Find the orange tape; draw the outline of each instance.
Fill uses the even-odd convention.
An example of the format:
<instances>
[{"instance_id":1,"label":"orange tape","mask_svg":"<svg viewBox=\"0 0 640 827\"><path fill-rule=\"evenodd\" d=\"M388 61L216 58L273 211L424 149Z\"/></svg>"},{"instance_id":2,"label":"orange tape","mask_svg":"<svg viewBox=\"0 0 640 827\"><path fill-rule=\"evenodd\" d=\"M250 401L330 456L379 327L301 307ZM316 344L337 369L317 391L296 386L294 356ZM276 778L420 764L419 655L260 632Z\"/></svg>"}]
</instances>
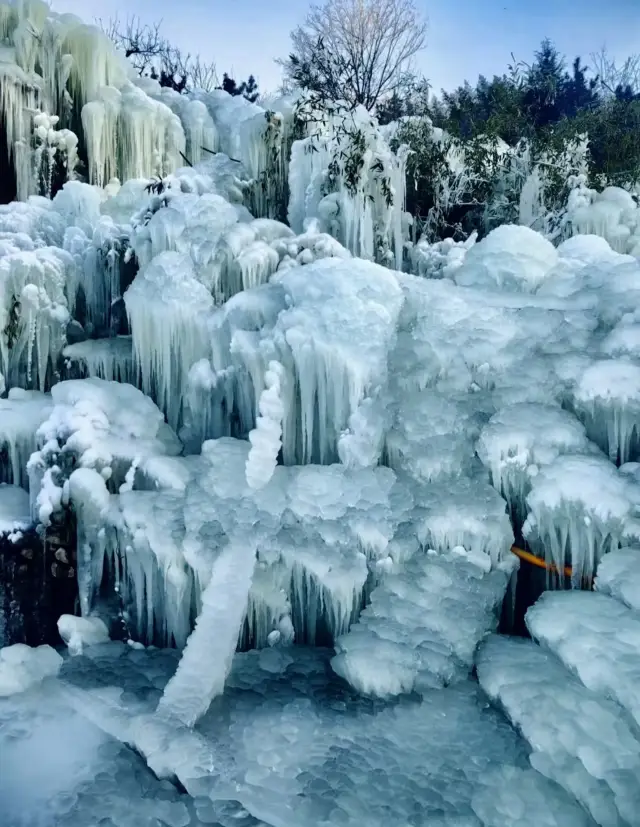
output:
<instances>
[{"instance_id":1,"label":"orange tape","mask_svg":"<svg viewBox=\"0 0 640 827\"><path fill-rule=\"evenodd\" d=\"M547 564L545 561L531 553L519 548L515 546L512 546L511 551L521 559L534 565L552 572L557 573L557 567L553 564ZM570 577L572 576L572 568L569 566L564 566L564 572L565 576Z\"/></svg>"}]
</instances>

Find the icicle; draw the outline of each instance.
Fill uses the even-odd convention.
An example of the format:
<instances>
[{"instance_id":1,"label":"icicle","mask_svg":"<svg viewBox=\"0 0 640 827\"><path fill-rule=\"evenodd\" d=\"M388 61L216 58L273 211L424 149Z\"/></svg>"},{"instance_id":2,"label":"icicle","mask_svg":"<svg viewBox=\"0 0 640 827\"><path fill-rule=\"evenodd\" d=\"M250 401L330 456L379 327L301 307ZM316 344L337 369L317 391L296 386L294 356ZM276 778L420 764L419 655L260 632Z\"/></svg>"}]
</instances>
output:
<instances>
[{"instance_id":1,"label":"icicle","mask_svg":"<svg viewBox=\"0 0 640 827\"><path fill-rule=\"evenodd\" d=\"M202 596L202 610L196 622L196 626L188 641L175 674L166 687L158 706L158 711L176 718L191 728L208 709L213 699L223 691L247 609L249 592L256 560L256 545L248 538L237 537L230 539L229 543L216 559L212 567L211 578Z\"/></svg>"}]
</instances>

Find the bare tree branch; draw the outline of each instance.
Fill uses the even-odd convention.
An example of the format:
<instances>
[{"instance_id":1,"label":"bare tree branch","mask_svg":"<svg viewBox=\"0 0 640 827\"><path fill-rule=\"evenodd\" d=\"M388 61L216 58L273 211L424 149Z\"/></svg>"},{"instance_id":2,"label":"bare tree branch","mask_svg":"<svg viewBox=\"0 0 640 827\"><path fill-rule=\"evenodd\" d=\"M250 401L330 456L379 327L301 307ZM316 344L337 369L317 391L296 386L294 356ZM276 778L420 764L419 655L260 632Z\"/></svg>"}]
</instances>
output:
<instances>
[{"instance_id":1,"label":"bare tree branch","mask_svg":"<svg viewBox=\"0 0 640 827\"><path fill-rule=\"evenodd\" d=\"M592 72L598 76L600 84L611 94L616 94L616 89L630 89L632 93L636 94L640 93L640 53L629 56L621 64L617 64L615 59L610 56L606 47L604 45L598 52L590 54Z\"/></svg>"},{"instance_id":2,"label":"bare tree branch","mask_svg":"<svg viewBox=\"0 0 640 827\"><path fill-rule=\"evenodd\" d=\"M198 54L194 57L173 46L161 33L161 21L151 24L144 23L137 17L130 17L122 24L117 16L106 24L101 20L97 20L98 24L107 35L124 53L140 76L150 76L158 79L164 85L171 86L178 90L199 88L210 91L218 86L218 79L215 64L204 62Z\"/></svg>"},{"instance_id":3,"label":"bare tree branch","mask_svg":"<svg viewBox=\"0 0 640 827\"><path fill-rule=\"evenodd\" d=\"M425 47L426 24L419 14L413 0L327 0L323 6L312 6L304 24L296 28L291 35L293 53L288 61L279 61L289 79L298 84L306 82L308 87L336 100L341 99L352 105L361 104L371 110L380 99L392 93L408 69L414 56Z\"/></svg>"}]
</instances>

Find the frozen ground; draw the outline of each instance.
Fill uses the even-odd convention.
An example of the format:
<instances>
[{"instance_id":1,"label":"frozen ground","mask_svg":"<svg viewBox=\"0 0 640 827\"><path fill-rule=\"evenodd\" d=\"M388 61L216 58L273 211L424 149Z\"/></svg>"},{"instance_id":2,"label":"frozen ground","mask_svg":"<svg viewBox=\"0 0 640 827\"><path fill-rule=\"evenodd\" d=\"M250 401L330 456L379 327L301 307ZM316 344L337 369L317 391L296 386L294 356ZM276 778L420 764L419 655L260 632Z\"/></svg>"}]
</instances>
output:
<instances>
[{"instance_id":1,"label":"frozen ground","mask_svg":"<svg viewBox=\"0 0 640 827\"><path fill-rule=\"evenodd\" d=\"M236 655L224 696L216 700L194 731L210 744L214 766L207 772L182 757L180 783L156 779L138 754L104 732L126 711L131 717L150 714L178 662L177 652L163 650L139 650L115 643L91 647L81 656L65 659L58 679L0 701L0 745L4 769L0 779L4 827L25 827L31 825L135 827L157 825L172 827L206 824L243 827L317 825L367 825L373 827L432 824L460 827L535 825L588 826L588 816L557 786L529 767L527 746L500 714L491 708L476 683L466 681L449 690L428 690L422 697L408 696L392 704L362 699L331 673L328 650L297 647L287 653L272 649ZM181 736L177 730L169 746L175 752Z\"/></svg>"}]
</instances>

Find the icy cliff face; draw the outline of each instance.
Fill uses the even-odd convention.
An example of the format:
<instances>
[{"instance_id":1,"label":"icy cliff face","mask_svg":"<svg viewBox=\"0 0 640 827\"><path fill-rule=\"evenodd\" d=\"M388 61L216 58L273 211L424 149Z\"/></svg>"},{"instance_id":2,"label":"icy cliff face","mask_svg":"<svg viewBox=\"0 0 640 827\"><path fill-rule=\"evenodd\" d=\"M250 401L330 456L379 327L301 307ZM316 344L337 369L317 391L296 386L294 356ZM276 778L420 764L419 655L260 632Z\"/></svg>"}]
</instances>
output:
<instances>
[{"instance_id":1,"label":"icy cliff face","mask_svg":"<svg viewBox=\"0 0 640 827\"><path fill-rule=\"evenodd\" d=\"M100 32L34 2L0 7L3 82L0 98L21 197L33 193L32 160L54 158L73 119L84 140L89 183L69 179L53 198L33 196L0 208L0 551L22 558L21 533L36 527L59 562L67 559L58 528L64 524L75 532L73 569L81 618L60 617L59 630L71 656L63 665L46 650L0 650L0 690L13 699L0 706L0 739L24 718L58 739L51 711L67 715L75 734L60 761L83 758L83 776L47 770L54 789L46 804L63 825L77 795L77 818L109 818L120 827L154 818L172 824L359 825L402 827L416 818L473 827L533 824L632 827L638 803L638 692L637 548L640 541L640 319L640 266L631 245L632 204L608 190L573 217L575 235L557 246L529 228L505 225L478 242L418 244L410 257L417 275L404 274L403 153L391 154L384 131L362 111L323 118L315 131L299 131L293 102L281 101L271 111L219 92L180 96L147 79L133 81ZM547 595L526 617L535 644L490 637L517 574L516 537L547 567L550 585L571 584L574 593ZM134 746L158 776L180 781L181 789L139 772L112 738ZM356 180L339 163L340 137L365 152ZM529 748L487 704L471 676L475 665L484 690L520 730ZM602 745L603 733L615 730L615 749ZM24 115L25 102L41 113L33 123Z\"/></svg>"}]
</instances>

